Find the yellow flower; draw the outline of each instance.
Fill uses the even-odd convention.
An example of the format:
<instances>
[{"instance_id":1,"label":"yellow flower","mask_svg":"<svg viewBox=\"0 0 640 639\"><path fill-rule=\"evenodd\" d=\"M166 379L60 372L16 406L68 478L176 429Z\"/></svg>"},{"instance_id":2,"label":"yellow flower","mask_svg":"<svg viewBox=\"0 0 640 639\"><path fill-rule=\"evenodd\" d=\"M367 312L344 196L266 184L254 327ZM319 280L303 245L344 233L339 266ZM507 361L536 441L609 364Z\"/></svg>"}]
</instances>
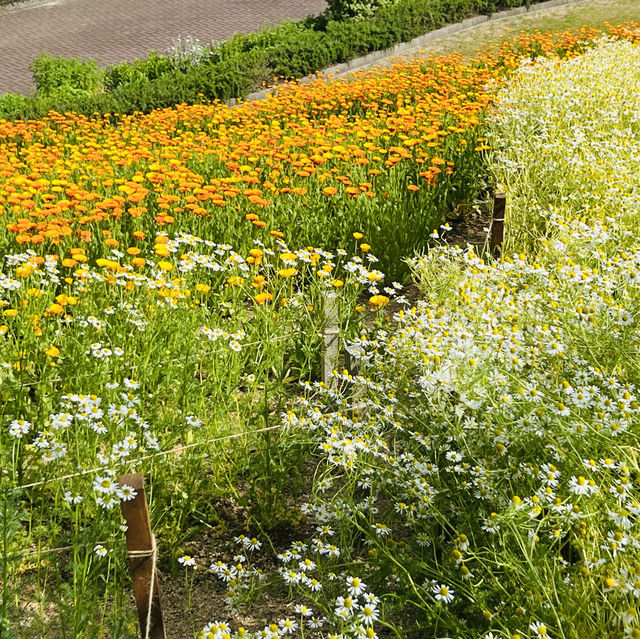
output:
<instances>
[{"instance_id":1,"label":"yellow flower","mask_svg":"<svg viewBox=\"0 0 640 639\"><path fill-rule=\"evenodd\" d=\"M158 267L162 270L168 272L174 269L173 264L167 261L161 261L158 263Z\"/></svg>"},{"instance_id":2,"label":"yellow flower","mask_svg":"<svg viewBox=\"0 0 640 639\"><path fill-rule=\"evenodd\" d=\"M47 355L52 358L57 357L60 355L60 351L57 347L53 346L51 346L45 350L46 355Z\"/></svg>"},{"instance_id":3,"label":"yellow flower","mask_svg":"<svg viewBox=\"0 0 640 639\"><path fill-rule=\"evenodd\" d=\"M0 328L0 335L6 335L9 327L6 325L1 325Z\"/></svg>"},{"instance_id":4,"label":"yellow flower","mask_svg":"<svg viewBox=\"0 0 640 639\"><path fill-rule=\"evenodd\" d=\"M56 314L60 314L64 312L64 307L59 304L55 303L51 305L50 304L49 310L48 308L49 313Z\"/></svg>"},{"instance_id":5,"label":"yellow flower","mask_svg":"<svg viewBox=\"0 0 640 639\"><path fill-rule=\"evenodd\" d=\"M17 309L7 309L3 311L3 316L6 317L15 317L19 314Z\"/></svg>"},{"instance_id":6,"label":"yellow flower","mask_svg":"<svg viewBox=\"0 0 640 639\"><path fill-rule=\"evenodd\" d=\"M261 292L254 297L254 299L258 304L262 305L269 301L273 300L273 296L271 293L267 292Z\"/></svg>"},{"instance_id":7,"label":"yellow flower","mask_svg":"<svg viewBox=\"0 0 640 639\"><path fill-rule=\"evenodd\" d=\"M363 234L359 232L355 232L354 231L353 236L356 240L359 240L363 238Z\"/></svg>"},{"instance_id":8,"label":"yellow flower","mask_svg":"<svg viewBox=\"0 0 640 639\"><path fill-rule=\"evenodd\" d=\"M360 249L364 252L365 252L369 251L371 247L369 244L363 243L361 244L360 245Z\"/></svg>"},{"instance_id":9,"label":"yellow flower","mask_svg":"<svg viewBox=\"0 0 640 639\"><path fill-rule=\"evenodd\" d=\"M170 251L163 245L156 245L155 249L155 254L160 257L169 257L170 255Z\"/></svg>"},{"instance_id":10,"label":"yellow flower","mask_svg":"<svg viewBox=\"0 0 640 639\"><path fill-rule=\"evenodd\" d=\"M280 277L287 278L294 276L298 272L296 268L290 267L292 268L284 269L279 269L278 274Z\"/></svg>"},{"instance_id":11,"label":"yellow flower","mask_svg":"<svg viewBox=\"0 0 640 639\"><path fill-rule=\"evenodd\" d=\"M29 264L24 264L16 269L16 275L19 277L27 277L33 272L34 268L34 267Z\"/></svg>"},{"instance_id":12,"label":"yellow flower","mask_svg":"<svg viewBox=\"0 0 640 639\"><path fill-rule=\"evenodd\" d=\"M389 303L389 298L383 295L375 295L370 298L369 303L372 307L377 308L381 308Z\"/></svg>"},{"instance_id":13,"label":"yellow flower","mask_svg":"<svg viewBox=\"0 0 640 639\"><path fill-rule=\"evenodd\" d=\"M245 279L239 276L231 276L227 281L228 284L232 286L240 286L244 283Z\"/></svg>"},{"instance_id":14,"label":"yellow flower","mask_svg":"<svg viewBox=\"0 0 640 639\"><path fill-rule=\"evenodd\" d=\"M344 284L344 282L342 280L338 279L334 279L332 282L332 286L336 288L339 288L343 286Z\"/></svg>"},{"instance_id":15,"label":"yellow flower","mask_svg":"<svg viewBox=\"0 0 640 639\"><path fill-rule=\"evenodd\" d=\"M197 283L199 284L196 284L196 290L199 292L206 293L210 291L211 290L211 286L206 284L201 283Z\"/></svg>"}]
</instances>

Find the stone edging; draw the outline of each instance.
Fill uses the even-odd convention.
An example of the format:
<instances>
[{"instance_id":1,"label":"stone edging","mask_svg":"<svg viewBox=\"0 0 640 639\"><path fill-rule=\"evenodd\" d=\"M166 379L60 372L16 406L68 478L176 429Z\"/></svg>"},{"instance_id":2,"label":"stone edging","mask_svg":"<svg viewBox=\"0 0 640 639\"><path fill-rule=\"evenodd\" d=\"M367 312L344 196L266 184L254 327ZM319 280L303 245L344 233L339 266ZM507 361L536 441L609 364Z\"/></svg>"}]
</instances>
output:
<instances>
[{"instance_id":1,"label":"stone edging","mask_svg":"<svg viewBox=\"0 0 640 639\"><path fill-rule=\"evenodd\" d=\"M581 2L583 0L548 0L532 5L528 8L524 6L502 11L491 15L478 15L439 29L429 32L406 43L400 43L389 49L374 52L347 62L333 65L316 74L301 79L299 83L307 83L321 76L338 73L345 74L357 72L374 63L387 58L394 57L415 48L420 47L440 39L483 24L519 15L535 13L542 10ZM278 88L271 89L263 90L249 94L245 100L240 101L233 99L226 101L227 105L232 106L245 101L264 100Z\"/></svg>"}]
</instances>

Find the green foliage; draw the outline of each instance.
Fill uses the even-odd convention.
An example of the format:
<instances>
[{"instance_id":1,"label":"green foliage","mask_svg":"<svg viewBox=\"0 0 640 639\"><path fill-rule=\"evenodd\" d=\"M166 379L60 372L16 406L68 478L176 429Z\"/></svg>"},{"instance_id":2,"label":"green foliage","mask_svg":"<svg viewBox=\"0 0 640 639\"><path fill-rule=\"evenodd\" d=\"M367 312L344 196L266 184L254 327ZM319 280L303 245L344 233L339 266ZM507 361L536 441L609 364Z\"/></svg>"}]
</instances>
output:
<instances>
[{"instance_id":1,"label":"green foliage","mask_svg":"<svg viewBox=\"0 0 640 639\"><path fill-rule=\"evenodd\" d=\"M381 7L394 4L394 0L328 0L329 10L331 17L335 20L342 20L351 18L362 19L368 19L373 17Z\"/></svg>"},{"instance_id":2,"label":"green foliage","mask_svg":"<svg viewBox=\"0 0 640 639\"><path fill-rule=\"evenodd\" d=\"M168 57L160 54L156 51L152 51L148 58L130 63L126 62L110 67L106 70L104 83L106 90L111 91L124 84L146 80L153 80L169 73L174 70L174 66Z\"/></svg>"},{"instance_id":3,"label":"green foliage","mask_svg":"<svg viewBox=\"0 0 640 639\"><path fill-rule=\"evenodd\" d=\"M326 33L311 31L306 31L299 37L284 41L273 47L268 52L270 68L274 77L297 78L313 73L336 61L336 56L332 47L333 43Z\"/></svg>"},{"instance_id":4,"label":"green foliage","mask_svg":"<svg viewBox=\"0 0 640 639\"><path fill-rule=\"evenodd\" d=\"M51 96L60 97L64 99L78 95L98 92L102 87L104 73L95 61L91 60L68 59L60 57L52 57L44 53L31 62L30 66L39 96Z\"/></svg>"},{"instance_id":5,"label":"green foliage","mask_svg":"<svg viewBox=\"0 0 640 639\"><path fill-rule=\"evenodd\" d=\"M8 93L0 97L0 116L5 113L19 112L21 110L25 108L28 102L28 98L20 94Z\"/></svg>"}]
</instances>

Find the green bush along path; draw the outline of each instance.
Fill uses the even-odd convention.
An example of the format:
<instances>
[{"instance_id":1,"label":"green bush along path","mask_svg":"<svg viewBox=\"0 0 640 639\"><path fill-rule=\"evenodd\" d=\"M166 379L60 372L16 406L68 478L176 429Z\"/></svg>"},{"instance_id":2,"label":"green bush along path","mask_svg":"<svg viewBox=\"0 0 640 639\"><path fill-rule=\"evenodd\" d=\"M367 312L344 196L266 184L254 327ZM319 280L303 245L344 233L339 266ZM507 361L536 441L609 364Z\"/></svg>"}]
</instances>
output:
<instances>
[{"instance_id":1,"label":"green bush along path","mask_svg":"<svg viewBox=\"0 0 640 639\"><path fill-rule=\"evenodd\" d=\"M299 20L310 14L319 14L327 7L324 0L183 0L178 4L172 0L108 0L29 0L23 3L0 7L0 95L7 92L28 93L34 86L28 64L42 52L57 56L91 58L103 66L147 56L150 50L164 51L171 46L173 38L192 36L207 44L213 39L225 39L237 32L251 32L266 24L278 23L284 20Z\"/></svg>"}]
</instances>

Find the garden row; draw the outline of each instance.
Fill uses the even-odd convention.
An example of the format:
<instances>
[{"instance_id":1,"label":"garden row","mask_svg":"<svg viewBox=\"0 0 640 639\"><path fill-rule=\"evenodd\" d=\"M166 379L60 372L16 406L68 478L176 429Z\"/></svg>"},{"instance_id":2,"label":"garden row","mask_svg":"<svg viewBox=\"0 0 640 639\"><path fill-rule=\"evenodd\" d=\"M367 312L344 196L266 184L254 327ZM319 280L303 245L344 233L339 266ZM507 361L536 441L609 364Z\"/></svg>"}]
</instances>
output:
<instances>
[{"instance_id":1,"label":"garden row","mask_svg":"<svg viewBox=\"0 0 640 639\"><path fill-rule=\"evenodd\" d=\"M195 104L213 100L241 98L265 85L291 78L300 78L336 63L344 62L374 51L386 49L477 13L489 13L505 8L529 5L532 0L395 0L391 2L333 2L325 14L295 23L288 23L253 34L239 34L225 42L205 46L188 39L177 42L172 53L166 55L153 53L146 59L114 66L102 71L95 62L41 56L31 64L38 92L34 98L10 93L0 98L0 119L33 119L43 117L52 109L60 112L71 111L85 114L146 112L179 104Z\"/></svg>"}]
</instances>

